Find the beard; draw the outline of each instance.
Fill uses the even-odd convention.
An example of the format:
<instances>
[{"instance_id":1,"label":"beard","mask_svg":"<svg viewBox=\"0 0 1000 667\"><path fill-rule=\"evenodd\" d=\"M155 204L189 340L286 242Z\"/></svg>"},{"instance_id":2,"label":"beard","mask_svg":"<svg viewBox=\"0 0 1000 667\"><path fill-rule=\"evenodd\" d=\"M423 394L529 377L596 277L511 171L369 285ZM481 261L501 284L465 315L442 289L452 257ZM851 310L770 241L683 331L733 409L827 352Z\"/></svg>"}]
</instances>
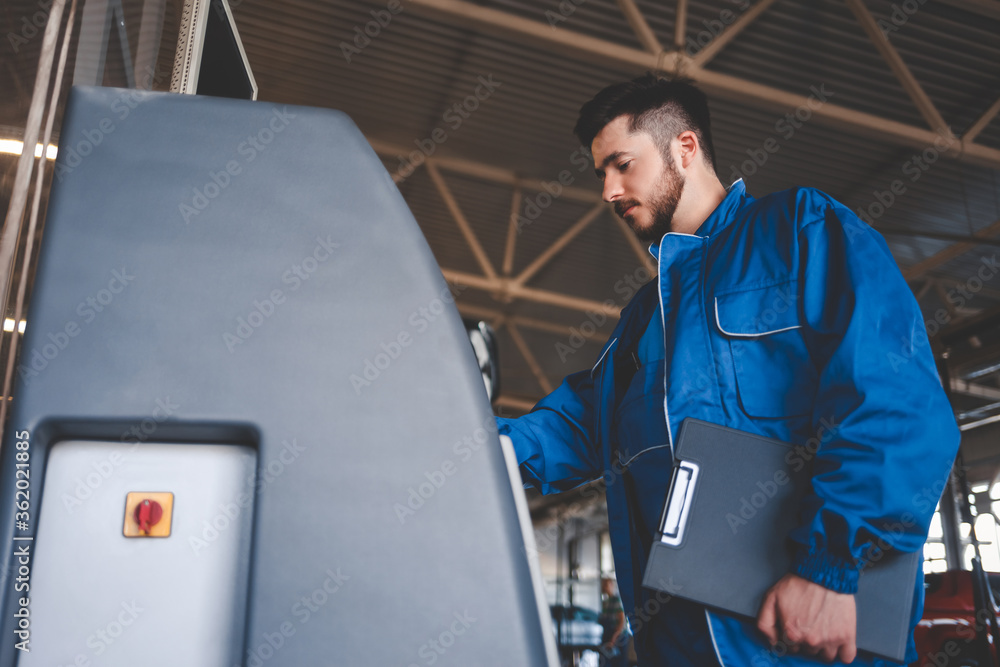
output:
<instances>
[{"instance_id":1,"label":"beard","mask_svg":"<svg viewBox=\"0 0 1000 667\"><path fill-rule=\"evenodd\" d=\"M629 207L640 205L639 201L634 199L620 200L615 203L616 213L626 222L636 235L639 240L645 243L659 243L665 234L672 230L672 219L678 205L685 183L685 178L678 171L671 155L667 154L662 174L657 190L649 200L648 207L652 215L652 223L647 227L638 227L634 218L625 218L623 214Z\"/></svg>"}]
</instances>

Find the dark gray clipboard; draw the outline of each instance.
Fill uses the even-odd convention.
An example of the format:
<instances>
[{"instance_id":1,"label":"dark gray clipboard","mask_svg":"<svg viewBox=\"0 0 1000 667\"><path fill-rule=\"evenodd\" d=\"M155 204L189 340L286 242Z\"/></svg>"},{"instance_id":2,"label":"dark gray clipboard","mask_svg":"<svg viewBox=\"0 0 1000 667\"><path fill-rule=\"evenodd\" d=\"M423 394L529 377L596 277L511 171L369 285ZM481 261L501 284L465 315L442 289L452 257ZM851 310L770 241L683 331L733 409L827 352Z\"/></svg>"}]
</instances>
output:
<instances>
[{"instance_id":1,"label":"dark gray clipboard","mask_svg":"<svg viewBox=\"0 0 1000 667\"><path fill-rule=\"evenodd\" d=\"M694 419L684 420L675 447L675 468L660 524L660 537L652 546L642 585L739 615L755 618L767 590L791 569L793 552L787 536L797 523L799 498L808 486L808 471L792 472L791 444ZM885 552L862 571L857 596L857 648L899 662L904 662L912 609L916 574L922 560L921 553Z\"/></svg>"}]
</instances>

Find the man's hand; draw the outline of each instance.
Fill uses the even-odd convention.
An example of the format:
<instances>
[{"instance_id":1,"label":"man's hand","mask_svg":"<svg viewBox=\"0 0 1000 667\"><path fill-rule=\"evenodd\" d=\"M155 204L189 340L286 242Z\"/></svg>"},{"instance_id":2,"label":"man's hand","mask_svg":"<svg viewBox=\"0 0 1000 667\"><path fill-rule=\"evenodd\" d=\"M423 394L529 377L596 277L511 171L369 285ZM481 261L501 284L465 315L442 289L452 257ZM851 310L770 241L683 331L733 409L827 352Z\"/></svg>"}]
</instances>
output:
<instances>
[{"instance_id":1,"label":"man's hand","mask_svg":"<svg viewBox=\"0 0 1000 667\"><path fill-rule=\"evenodd\" d=\"M758 615L758 628L774 647L779 640L785 642L790 653L802 652L808 655L817 655L828 662L838 659L847 664L856 658L856 609L853 595L837 593L793 574L787 574L767 592Z\"/></svg>"}]
</instances>

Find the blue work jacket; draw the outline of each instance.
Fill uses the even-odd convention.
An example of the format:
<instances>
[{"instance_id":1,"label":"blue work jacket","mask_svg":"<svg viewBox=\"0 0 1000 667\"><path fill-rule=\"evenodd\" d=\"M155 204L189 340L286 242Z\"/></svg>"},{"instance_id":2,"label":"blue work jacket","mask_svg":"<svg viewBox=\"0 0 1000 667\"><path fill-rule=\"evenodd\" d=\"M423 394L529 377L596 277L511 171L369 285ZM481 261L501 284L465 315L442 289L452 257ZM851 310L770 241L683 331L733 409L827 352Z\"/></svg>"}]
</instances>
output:
<instances>
[{"instance_id":1,"label":"blue work jacket","mask_svg":"<svg viewBox=\"0 0 1000 667\"><path fill-rule=\"evenodd\" d=\"M623 603L633 625L641 625L636 586L648 554L636 554L621 468L620 447L639 464L648 450L648 464L636 483L639 502L662 506L671 477L672 443L684 418L691 417L802 445L802 459L812 466L811 488L801 504L799 526L789 536L797 547L792 572L839 592L856 592L859 561L874 542L908 552L920 550L958 447L959 432L937 372L921 312L881 236L840 203L812 188L792 189L754 200L739 180L695 234L668 233L652 251L659 261L659 274L624 307L618 324L593 368L573 374L522 418L498 420L499 431L512 437L524 483L546 493L564 491L604 476L616 572ZM621 397L614 378L658 307L664 328L663 389L650 413L665 420L667 443L643 437L642 429L656 430L652 425L631 424L637 443L614 443L622 431L614 424ZM771 650L753 621L706 611L715 655L724 666L815 664L815 660ZM923 612L922 571L914 585L914 624ZM854 664L890 664L861 655ZM916 659L911 635L907 657Z\"/></svg>"}]
</instances>

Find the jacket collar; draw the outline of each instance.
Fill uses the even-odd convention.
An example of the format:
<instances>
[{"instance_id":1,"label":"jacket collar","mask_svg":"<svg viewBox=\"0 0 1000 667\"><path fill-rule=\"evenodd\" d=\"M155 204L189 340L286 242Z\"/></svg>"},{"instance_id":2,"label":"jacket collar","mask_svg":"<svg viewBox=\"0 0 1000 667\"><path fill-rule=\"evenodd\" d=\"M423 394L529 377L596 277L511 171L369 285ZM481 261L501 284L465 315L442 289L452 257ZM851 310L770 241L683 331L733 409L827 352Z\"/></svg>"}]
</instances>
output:
<instances>
[{"instance_id":1,"label":"jacket collar","mask_svg":"<svg viewBox=\"0 0 1000 667\"><path fill-rule=\"evenodd\" d=\"M726 196L723 200L701 225L694 234L696 236L709 237L721 231L733 220L735 212L750 198L746 191L744 182L742 178L734 182L729 188ZM649 251L655 259L659 257L659 243L650 244Z\"/></svg>"}]
</instances>

